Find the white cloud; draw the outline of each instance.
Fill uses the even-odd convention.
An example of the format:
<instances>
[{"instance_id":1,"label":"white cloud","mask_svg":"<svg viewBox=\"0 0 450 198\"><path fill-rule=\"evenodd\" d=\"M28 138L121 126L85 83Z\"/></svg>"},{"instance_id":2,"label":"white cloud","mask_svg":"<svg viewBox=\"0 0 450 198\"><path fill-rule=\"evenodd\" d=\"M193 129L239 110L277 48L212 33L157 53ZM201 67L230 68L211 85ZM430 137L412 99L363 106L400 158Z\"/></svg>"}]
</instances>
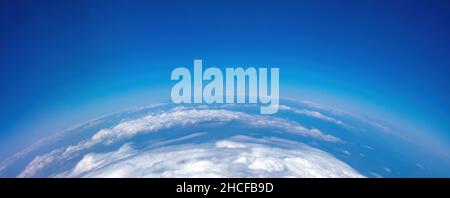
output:
<instances>
[{"instance_id":1,"label":"white cloud","mask_svg":"<svg viewBox=\"0 0 450 198\"><path fill-rule=\"evenodd\" d=\"M91 137L91 138L76 145L70 146L67 148L65 154L69 154L72 152L81 150L92 146L99 143L103 143L110 144L118 140L129 138L139 134L156 132L162 129L166 129L174 127L183 127L206 122L222 122L239 121L255 128L273 128L288 132L294 133L305 136L308 136L326 141L340 142L340 139L331 135L325 134L317 129L308 129L295 122L289 121L284 119L258 115L251 115L241 112L218 109L190 109L177 107L171 111L158 114L144 116L143 118L122 122L111 128L102 129Z\"/></svg>"},{"instance_id":2,"label":"white cloud","mask_svg":"<svg viewBox=\"0 0 450 198\"><path fill-rule=\"evenodd\" d=\"M154 150L138 151L131 149L130 145L126 144L116 151L105 153L91 153L84 156L75 167L66 172L60 173L55 177L364 177L346 164L327 153L300 143L287 144L269 139L258 139L241 136L213 142L198 144L172 146Z\"/></svg>"},{"instance_id":3,"label":"white cloud","mask_svg":"<svg viewBox=\"0 0 450 198\"><path fill-rule=\"evenodd\" d=\"M351 116L353 117L358 115L345 111L344 110L333 107L307 100L299 100L291 98L286 98L287 101L289 101L303 105L305 105L312 108L317 109L323 110L334 114L337 115L344 115Z\"/></svg>"},{"instance_id":4,"label":"white cloud","mask_svg":"<svg viewBox=\"0 0 450 198\"><path fill-rule=\"evenodd\" d=\"M280 110L292 111L293 112L297 114L299 114L323 120L337 124L337 125L346 126L342 121L332 117L328 116L325 115L317 111L315 111L304 109L299 109L291 107L284 105L280 105Z\"/></svg>"},{"instance_id":5,"label":"white cloud","mask_svg":"<svg viewBox=\"0 0 450 198\"><path fill-rule=\"evenodd\" d=\"M383 178L383 176L375 172L370 172L371 175L376 178Z\"/></svg>"},{"instance_id":6,"label":"white cloud","mask_svg":"<svg viewBox=\"0 0 450 198\"><path fill-rule=\"evenodd\" d=\"M371 151L376 150L374 148L368 145L362 145L360 146L366 149L371 150L373 150Z\"/></svg>"},{"instance_id":7,"label":"white cloud","mask_svg":"<svg viewBox=\"0 0 450 198\"><path fill-rule=\"evenodd\" d=\"M224 141L220 141L216 142L216 147L219 148L244 148L246 147L245 144L238 143L233 141L223 140Z\"/></svg>"},{"instance_id":8,"label":"white cloud","mask_svg":"<svg viewBox=\"0 0 450 198\"><path fill-rule=\"evenodd\" d=\"M337 115L341 115L348 116L350 117L371 125L376 128L382 131L382 132L391 133L394 131L389 127L379 123L379 122L375 121L368 117L364 115L358 114L360 113L353 113L346 111L333 107L328 106L310 101L304 100L299 100L288 98L286 98L286 100L300 104L306 105L312 108L323 110L331 113ZM399 134L395 134L398 136L404 138L404 137ZM363 131L366 129L362 129Z\"/></svg>"},{"instance_id":9,"label":"white cloud","mask_svg":"<svg viewBox=\"0 0 450 198\"><path fill-rule=\"evenodd\" d=\"M341 150L342 153L347 156L351 156L351 152L347 150Z\"/></svg>"},{"instance_id":10,"label":"white cloud","mask_svg":"<svg viewBox=\"0 0 450 198\"><path fill-rule=\"evenodd\" d=\"M111 159L115 159L113 160L117 161L133 155L137 153L137 151L136 151L131 148L131 144L126 144L121 147L121 148L114 152L110 152L105 154L88 154L84 156L82 160L78 162L67 177L76 177L86 172L87 171L89 171L101 168L105 166L109 166L110 162L111 164Z\"/></svg>"},{"instance_id":11,"label":"white cloud","mask_svg":"<svg viewBox=\"0 0 450 198\"><path fill-rule=\"evenodd\" d=\"M83 151L88 149L95 145L102 144L112 144L122 140L129 140L138 135L142 134L158 132L163 129L187 127L205 123L212 123L225 124L231 121L241 123L243 127L249 127L253 129L272 129L275 131L292 133L317 139L325 141L336 142L341 142L339 138L324 133L318 129L307 129L298 123L284 119L267 116L257 115L252 115L241 112L219 109L202 109L182 108L179 107L165 112L147 115L143 117L131 120L123 121L116 125L110 128L105 128L100 130L91 137L76 144L63 147L37 157L17 176L20 177L32 177L41 170L53 163L55 161L60 162L70 160L77 156ZM222 143L222 146L231 146Z\"/></svg>"},{"instance_id":12,"label":"white cloud","mask_svg":"<svg viewBox=\"0 0 450 198\"><path fill-rule=\"evenodd\" d=\"M58 153L62 152L61 151L61 149L57 149L45 154L40 156L36 156L26 167L17 177L31 177L35 175L38 171L45 167L49 164L53 162L54 160L58 158Z\"/></svg>"}]
</instances>

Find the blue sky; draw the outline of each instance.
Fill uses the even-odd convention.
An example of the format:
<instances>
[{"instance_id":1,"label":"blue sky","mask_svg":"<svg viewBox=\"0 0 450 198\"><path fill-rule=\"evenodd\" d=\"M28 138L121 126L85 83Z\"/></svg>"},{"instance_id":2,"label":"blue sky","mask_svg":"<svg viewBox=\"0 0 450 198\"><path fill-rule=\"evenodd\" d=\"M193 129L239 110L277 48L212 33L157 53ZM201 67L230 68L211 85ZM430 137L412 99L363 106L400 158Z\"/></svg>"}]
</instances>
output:
<instances>
[{"instance_id":1,"label":"blue sky","mask_svg":"<svg viewBox=\"0 0 450 198\"><path fill-rule=\"evenodd\" d=\"M292 97L316 101L391 122L407 129L422 131L448 142L450 138L450 104L449 74L450 66L450 3L446 1L369 1L223 1L101 1L1 1L0 6L0 148L10 148L11 152L28 144L36 139L102 115L133 106L168 100L171 87L170 74L173 68L181 66L192 67L193 59L203 59L204 67L251 66L261 67L274 66L280 67L281 97Z\"/></svg>"}]
</instances>

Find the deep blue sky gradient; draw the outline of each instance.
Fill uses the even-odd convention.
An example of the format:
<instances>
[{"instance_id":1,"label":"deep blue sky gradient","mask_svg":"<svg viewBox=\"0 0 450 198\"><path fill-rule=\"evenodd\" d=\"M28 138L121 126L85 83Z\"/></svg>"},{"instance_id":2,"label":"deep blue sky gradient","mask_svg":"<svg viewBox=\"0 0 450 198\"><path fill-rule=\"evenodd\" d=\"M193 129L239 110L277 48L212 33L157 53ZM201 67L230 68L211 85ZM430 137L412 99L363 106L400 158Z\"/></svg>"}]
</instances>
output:
<instances>
[{"instance_id":1,"label":"deep blue sky gradient","mask_svg":"<svg viewBox=\"0 0 450 198\"><path fill-rule=\"evenodd\" d=\"M432 135L446 143L450 141L450 78L450 2L445 0L437 1L416 0L340 1L325 0L313 1L128 1L20 1L13 0L0 2L0 149L11 148L0 153L0 157L22 147L36 139L98 116L132 106L167 100L170 96L170 73L173 68L180 66L192 67L193 59L202 58L205 66L280 67L282 97L294 97L317 101L396 124L408 130L415 130Z\"/></svg>"}]
</instances>

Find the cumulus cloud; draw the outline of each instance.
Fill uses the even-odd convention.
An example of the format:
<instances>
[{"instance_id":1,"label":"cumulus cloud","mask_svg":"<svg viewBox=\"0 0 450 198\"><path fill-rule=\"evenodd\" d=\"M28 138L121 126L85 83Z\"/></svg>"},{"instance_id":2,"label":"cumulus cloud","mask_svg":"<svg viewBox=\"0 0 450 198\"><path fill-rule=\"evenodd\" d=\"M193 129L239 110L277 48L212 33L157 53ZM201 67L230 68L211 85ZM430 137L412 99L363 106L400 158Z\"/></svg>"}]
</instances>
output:
<instances>
[{"instance_id":1,"label":"cumulus cloud","mask_svg":"<svg viewBox=\"0 0 450 198\"><path fill-rule=\"evenodd\" d=\"M238 136L222 140L200 144L188 145L184 144L161 148L162 149L138 151L131 148L130 144L126 144L116 151L104 153L93 153L87 154L70 170L55 175L55 177L364 177L346 164L325 152L300 143L289 143L272 139L259 139L243 136Z\"/></svg>"}]
</instances>

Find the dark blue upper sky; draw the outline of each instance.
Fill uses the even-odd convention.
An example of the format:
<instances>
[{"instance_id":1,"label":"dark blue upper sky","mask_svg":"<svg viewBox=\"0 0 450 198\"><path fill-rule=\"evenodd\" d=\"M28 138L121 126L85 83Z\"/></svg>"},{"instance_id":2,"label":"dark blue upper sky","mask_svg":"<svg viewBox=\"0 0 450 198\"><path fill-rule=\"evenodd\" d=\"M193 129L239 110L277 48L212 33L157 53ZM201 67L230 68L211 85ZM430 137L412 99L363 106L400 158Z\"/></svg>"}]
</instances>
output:
<instances>
[{"instance_id":1,"label":"dark blue upper sky","mask_svg":"<svg viewBox=\"0 0 450 198\"><path fill-rule=\"evenodd\" d=\"M437 1L416 0L314 1L109 1L22 1L12 0L0 2L0 140L1 148L8 146L20 147L34 139L106 113L132 106L169 99L171 85L170 74L173 68L180 66L191 67L195 58L202 58L205 66L280 67L282 97L294 97L313 100L400 124L408 130L415 129L432 133L448 141L450 137L450 78L450 2L445 0Z\"/></svg>"}]
</instances>

